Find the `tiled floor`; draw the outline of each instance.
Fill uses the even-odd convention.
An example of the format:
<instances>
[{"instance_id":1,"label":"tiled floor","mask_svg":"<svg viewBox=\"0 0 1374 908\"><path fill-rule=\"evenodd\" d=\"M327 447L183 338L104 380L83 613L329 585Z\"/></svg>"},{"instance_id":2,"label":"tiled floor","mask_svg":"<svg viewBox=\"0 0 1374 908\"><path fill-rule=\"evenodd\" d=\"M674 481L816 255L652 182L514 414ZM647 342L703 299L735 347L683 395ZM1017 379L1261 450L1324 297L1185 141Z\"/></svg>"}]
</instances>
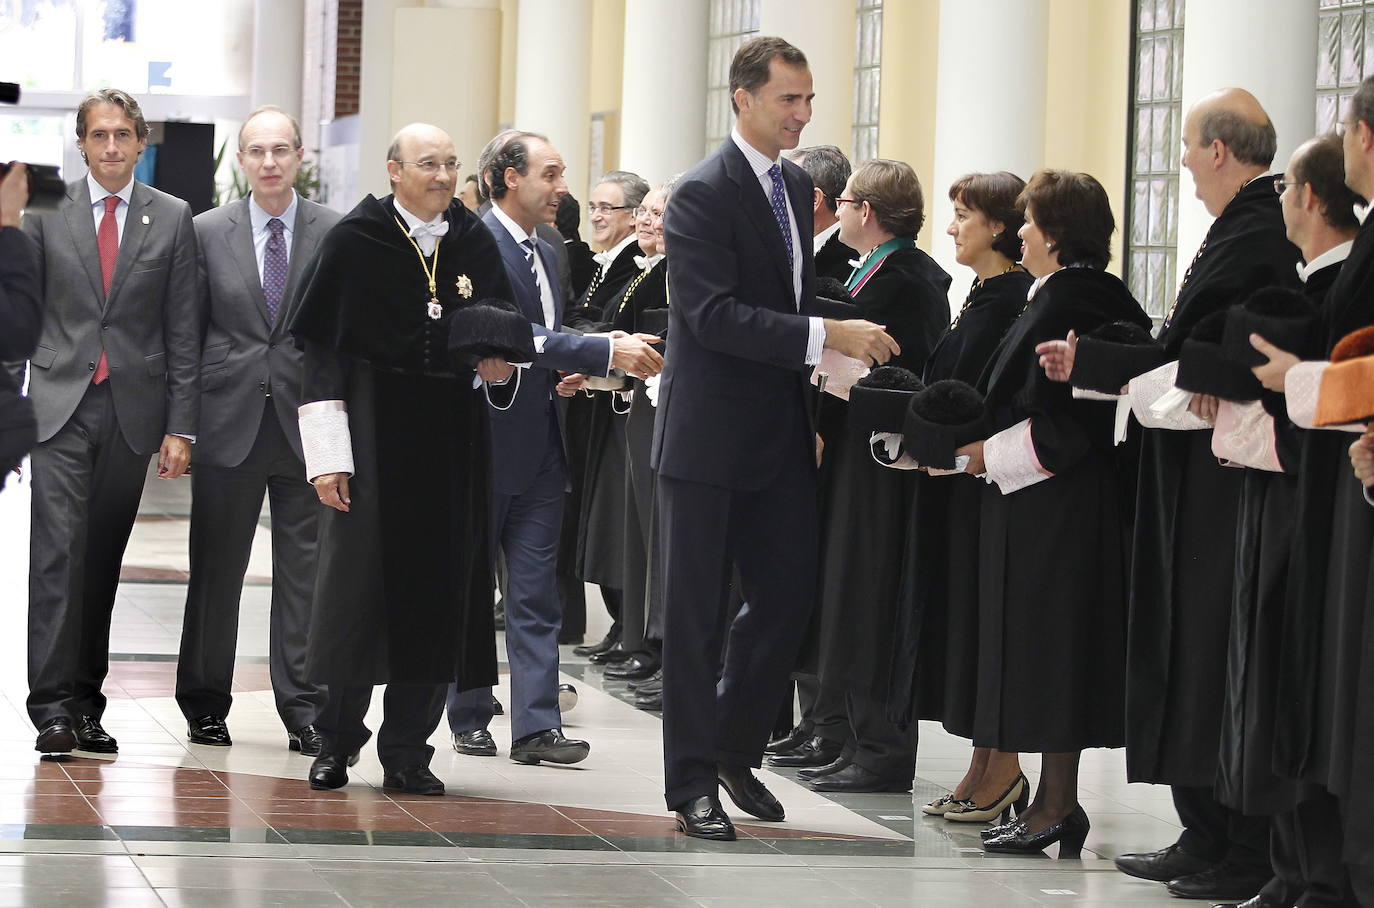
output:
<instances>
[{"instance_id":1,"label":"tiled floor","mask_svg":"<svg viewBox=\"0 0 1374 908\"><path fill-rule=\"evenodd\" d=\"M266 667L269 553L260 532L243 597L231 749L188 745L172 693L186 570L185 544L189 483L152 481L131 543L116 609L105 726L121 741L118 759L38 760L24 707L28 488L11 484L0 497L0 905L396 906L428 904L653 906L912 905L1175 904L1158 885L1122 877L1108 860L1119 852L1159 847L1175 837L1178 825L1167 790L1126 783L1119 751L1085 755L1081 799L1094 824L1084 861L983 856L977 830L922 817L918 806L955 784L967 763L968 746L933 725L924 724L914 793L822 797L779 770L765 779L789 810L786 824L743 823L737 843L707 843L678 836L663 808L659 719L629 706L625 689L564 649L564 673L580 689L580 703L565 719L569 732L592 741L592 756L578 767L522 766L505 759L461 757L448 748L445 728L435 735L434 771L450 785L446 799L383 794L375 752L365 754L345 790L313 793L302 779L310 761L289 752L272 703ZM510 730L500 718L492 729L504 751ZM1033 781L1037 760L1024 760Z\"/></svg>"}]
</instances>

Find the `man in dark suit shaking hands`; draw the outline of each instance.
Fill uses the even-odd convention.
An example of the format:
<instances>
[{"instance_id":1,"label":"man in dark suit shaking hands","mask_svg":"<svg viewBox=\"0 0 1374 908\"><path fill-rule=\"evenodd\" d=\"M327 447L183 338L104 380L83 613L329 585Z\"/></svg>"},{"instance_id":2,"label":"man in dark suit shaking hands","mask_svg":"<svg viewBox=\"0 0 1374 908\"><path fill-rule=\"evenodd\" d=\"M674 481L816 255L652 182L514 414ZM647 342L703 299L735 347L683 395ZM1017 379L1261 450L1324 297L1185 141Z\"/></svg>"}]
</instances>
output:
<instances>
[{"instance_id":1,"label":"man in dark suit shaking hands","mask_svg":"<svg viewBox=\"0 0 1374 908\"><path fill-rule=\"evenodd\" d=\"M313 724L324 697L322 686L304 679L305 647L316 568L318 506L314 489L306 482L296 408L301 404L303 353L289 337L290 307L320 241L341 215L297 195L292 185L304 154L296 120L270 105L251 112L240 130L238 162L252 190L248 197L208 211L194 219L199 248L200 295L206 317L201 376L204 404L198 439L190 533L190 574L177 675L176 698L188 722L188 739L195 744L225 746L232 743L225 720L230 707L240 595L264 494L268 494L272 515L273 571L269 657L272 686L290 749L318 757L322 741Z\"/></svg>"},{"instance_id":2,"label":"man in dark suit shaking hands","mask_svg":"<svg viewBox=\"0 0 1374 908\"><path fill-rule=\"evenodd\" d=\"M159 477L174 479L187 470L198 419L200 334L196 295L196 243L188 203L134 180L133 171L150 131L136 100L118 89L102 89L84 98L76 112L76 134L89 173L68 186L67 196L56 210L27 215L24 226L37 245L46 300L42 336L33 355L30 390L38 421L38 444L32 452L32 518L28 640L29 715L39 731L35 749L47 753L81 750L114 754L118 745L100 724L106 701L100 689L108 669L109 628L122 557L134 522L150 456L156 451Z\"/></svg>"},{"instance_id":3,"label":"man in dark suit shaking hands","mask_svg":"<svg viewBox=\"0 0 1374 908\"><path fill-rule=\"evenodd\" d=\"M765 820L783 820L784 809L750 770L758 766L814 603L818 555L814 434L807 404L807 374L826 347L873 364L887 361L899 348L880 326L862 320L834 321L813 316L815 278L812 245L812 182L803 170L779 156L796 145L811 115L812 81L804 54L780 38L760 37L743 44L730 66L730 91L737 122L730 138L678 182L665 221L669 260L671 350L662 376L652 458L659 477L660 527L663 541L665 798L682 831L694 837L733 840L736 834L715 793L722 785L739 809ZM738 569L746 604L726 629L726 590L732 568Z\"/></svg>"}]
</instances>

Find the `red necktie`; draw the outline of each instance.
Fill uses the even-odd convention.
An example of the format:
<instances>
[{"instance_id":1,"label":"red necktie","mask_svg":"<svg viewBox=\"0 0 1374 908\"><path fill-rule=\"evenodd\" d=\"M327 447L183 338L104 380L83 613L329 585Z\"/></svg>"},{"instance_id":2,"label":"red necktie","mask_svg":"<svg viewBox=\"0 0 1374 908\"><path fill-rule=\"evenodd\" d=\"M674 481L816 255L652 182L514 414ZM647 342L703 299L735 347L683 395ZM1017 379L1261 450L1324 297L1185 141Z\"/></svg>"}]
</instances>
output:
<instances>
[{"instance_id":1,"label":"red necktie","mask_svg":"<svg viewBox=\"0 0 1374 908\"><path fill-rule=\"evenodd\" d=\"M98 230L97 238L104 290L108 294L115 268L118 253L119 237L115 211L120 201L120 197L111 195L104 198L105 212ZM93 384L99 385L107 379L110 372L105 351L103 349L92 379Z\"/></svg>"}]
</instances>

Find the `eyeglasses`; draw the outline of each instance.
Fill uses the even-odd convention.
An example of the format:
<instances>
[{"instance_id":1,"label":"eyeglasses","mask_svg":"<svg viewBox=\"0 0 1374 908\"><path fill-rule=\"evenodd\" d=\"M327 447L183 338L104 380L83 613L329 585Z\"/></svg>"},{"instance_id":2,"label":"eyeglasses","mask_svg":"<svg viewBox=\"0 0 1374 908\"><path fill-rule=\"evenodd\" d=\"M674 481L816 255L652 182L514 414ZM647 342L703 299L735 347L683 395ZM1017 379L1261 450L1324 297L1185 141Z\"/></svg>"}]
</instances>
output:
<instances>
[{"instance_id":1,"label":"eyeglasses","mask_svg":"<svg viewBox=\"0 0 1374 908\"><path fill-rule=\"evenodd\" d=\"M647 217L651 218L656 217L661 217L664 211L660 209L654 209L643 206L639 206L633 210L633 214L636 219Z\"/></svg>"},{"instance_id":2,"label":"eyeglasses","mask_svg":"<svg viewBox=\"0 0 1374 908\"><path fill-rule=\"evenodd\" d=\"M602 204L589 204L588 209L590 214L595 214L599 213L603 216L608 215L610 212L620 210L629 210L630 206L623 205L617 206ZM636 215L639 209L635 209Z\"/></svg>"},{"instance_id":3,"label":"eyeglasses","mask_svg":"<svg viewBox=\"0 0 1374 908\"><path fill-rule=\"evenodd\" d=\"M1286 187L1300 185L1301 181L1285 179L1286 174L1280 174L1274 178L1273 183L1275 192L1280 195L1285 191Z\"/></svg>"},{"instance_id":4,"label":"eyeglasses","mask_svg":"<svg viewBox=\"0 0 1374 908\"><path fill-rule=\"evenodd\" d=\"M249 159L259 163L269 154L276 160L284 160L292 156L297 150L287 145L278 145L269 150L256 146L251 146L243 150L242 154Z\"/></svg>"},{"instance_id":5,"label":"eyeglasses","mask_svg":"<svg viewBox=\"0 0 1374 908\"><path fill-rule=\"evenodd\" d=\"M417 162L403 161L395 161L401 165L408 165L417 167L421 172L427 175L432 176L438 173L441 168L457 173L462 168L462 161L451 160L446 162L424 161Z\"/></svg>"},{"instance_id":6,"label":"eyeglasses","mask_svg":"<svg viewBox=\"0 0 1374 908\"><path fill-rule=\"evenodd\" d=\"M840 197L836 197L834 200L837 206L841 203L845 203L856 206L863 203L864 200L862 200Z\"/></svg>"}]
</instances>

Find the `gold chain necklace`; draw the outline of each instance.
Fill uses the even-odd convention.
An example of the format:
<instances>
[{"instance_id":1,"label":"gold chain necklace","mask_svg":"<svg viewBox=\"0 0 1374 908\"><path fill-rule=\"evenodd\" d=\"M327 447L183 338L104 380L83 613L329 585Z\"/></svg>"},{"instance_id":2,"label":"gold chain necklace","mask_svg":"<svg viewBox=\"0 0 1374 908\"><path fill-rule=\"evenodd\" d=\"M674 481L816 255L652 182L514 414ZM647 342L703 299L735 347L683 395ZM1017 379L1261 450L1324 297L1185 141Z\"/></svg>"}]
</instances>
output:
<instances>
[{"instance_id":1,"label":"gold chain necklace","mask_svg":"<svg viewBox=\"0 0 1374 908\"><path fill-rule=\"evenodd\" d=\"M638 286L642 283L649 274L652 269L645 269L638 275L633 280L628 286L622 296L616 311L616 317L623 312L626 305Z\"/></svg>"},{"instance_id":2,"label":"gold chain necklace","mask_svg":"<svg viewBox=\"0 0 1374 908\"><path fill-rule=\"evenodd\" d=\"M442 307L437 298L437 254L442 237L437 237L433 254L433 265L427 264L425 256L420 246L416 240L405 227L399 218L393 215L394 220L398 227L417 253L428 282L428 287L431 298L428 302L426 311L429 318L433 320L437 320L442 317L443 312Z\"/></svg>"}]
</instances>

